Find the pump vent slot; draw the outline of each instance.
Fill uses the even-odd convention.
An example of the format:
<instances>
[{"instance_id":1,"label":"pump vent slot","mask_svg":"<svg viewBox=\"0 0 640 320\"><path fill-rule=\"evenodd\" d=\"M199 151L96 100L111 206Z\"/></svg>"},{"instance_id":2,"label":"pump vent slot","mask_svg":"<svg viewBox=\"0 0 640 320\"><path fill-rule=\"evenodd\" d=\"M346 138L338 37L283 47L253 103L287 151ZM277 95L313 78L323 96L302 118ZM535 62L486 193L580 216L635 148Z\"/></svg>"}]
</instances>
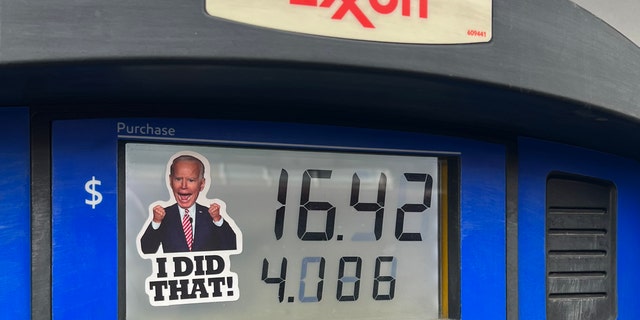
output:
<instances>
[{"instance_id":1,"label":"pump vent slot","mask_svg":"<svg viewBox=\"0 0 640 320\"><path fill-rule=\"evenodd\" d=\"M546 251L547 319L574 319L578 320L603 319L614 319L617 312L615 269L616 258L615 251L616 191L612 182L558 173L554 173L547 179Z\"/></svg>"}]
</instances>

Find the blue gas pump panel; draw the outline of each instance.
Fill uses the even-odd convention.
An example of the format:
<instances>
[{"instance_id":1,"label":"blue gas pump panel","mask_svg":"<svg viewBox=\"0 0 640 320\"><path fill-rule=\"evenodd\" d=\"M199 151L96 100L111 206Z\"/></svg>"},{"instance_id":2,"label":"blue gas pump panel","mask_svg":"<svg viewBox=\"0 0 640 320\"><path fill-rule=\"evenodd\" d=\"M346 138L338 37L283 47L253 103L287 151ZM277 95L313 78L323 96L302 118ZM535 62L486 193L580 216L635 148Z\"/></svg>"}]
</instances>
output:
<instances>
[{"instance_id":1,"label":"blue gas pump panel","mask_svg":"<svg viewBox=\"0 0 640 320\"><path fill-rule=\"evenodd\" d=\"M14 319L24 319L30 316L31 283L30 270L31 262L30 201L29 132L29 113L27 108L1 108L0 113L0 126L4 137L0 142L0 159L3 163L0 167L0 197L2 222L0 222L0 264L3 268L0 280L2 287L0 291L0 308L4 316Z\"/></svg>"},{"instance_id":2,"label":"blue gas pump panel","mask_svg":"<svg viewBox=\"0 0 640 320\"><path fill-rule=\"evenodd\" d=\"M245 319L258 313L278 317L293 315L298 318L320 319L326 317L367 319L380 315L405 319L449 317L480 308L497 315L504 314L504 178L504 153L503 146L429 135L338 127L275 123L201 120L135 119L61 120L53 122L53 317L86 315L113 318L201 318L212 313L229 318ZM479 287L492 292L490 305L486 294L476 293ZM94 299L87 300L83 292L92 289ZM483 195L483 204L468 200ZM84 301L81 307L69 301ZM470 229L466 225L482 225Z\"/></svg>"}]
</instances>

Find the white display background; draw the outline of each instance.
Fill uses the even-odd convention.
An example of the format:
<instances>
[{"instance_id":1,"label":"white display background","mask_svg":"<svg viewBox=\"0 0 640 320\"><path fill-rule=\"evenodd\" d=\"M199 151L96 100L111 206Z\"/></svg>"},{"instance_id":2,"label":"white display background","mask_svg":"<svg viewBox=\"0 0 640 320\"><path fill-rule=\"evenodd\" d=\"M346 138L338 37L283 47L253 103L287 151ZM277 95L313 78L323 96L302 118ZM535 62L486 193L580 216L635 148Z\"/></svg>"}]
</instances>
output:
<instances>
[{"instance_id":1,"label":"white display background","mask_svg":"<svg viewBox=\"0 0 640 320\"><path fill-rule=\"evenodd\" d=\"M126 196L126 228L125 239L126 255L126 314L129 319L271 319L437 319L439 312L438 209L438 162L436 157L332 152L310 152L260 149L209 147L127 143L126 148ZM238 274L239 299L235 301L154 307L150 303L144 287L146 278L152 274L152 261L139 256L135 239L149 217L149 204L158 201L167 201L170 197L165 174L168 160L179 151L197 152L207 158L211 166L211 172L205 172L205 178L211 184L206 199L219 198L226 202L227 212L243 233L243 252L231 256L231 271ZM312 179L309 200L330 202L336 209L334 235L329 241L302 241L297 235L302 176L307 169L332 170L331 179ZM385 173L387 180L382 235L378 241L353 241L354 234L373 232L375 213L359 213L349 205L353 173L360 177L360 202L376 202L380 173ZM398 241L395 236L397 209L406 203L422 203L425 182L408 182L403 173L429 174L434 180L430 207L421 213L405 214L404 231L421 233L422 241ZM324 257L325 265L322 298L319 302L301 302L299 295L302 261L306 257ZM338 301L336 297L340 257L355 256L362 258L359 297L357 301ZM394 296L392 300L378 302L372 298L376 258L380 256L394 256L397 264ZM281 205L277 200L279 180L283 168L289 173L283 237L277 241L274 231L276 211ZM261 280L263 258L270 262L268 277L278 277L283 256L288 260L284 302L278 302L278 284L268 284ZM307 231L322 231L325 227L326 212L311 211L309 215ZM309 264L306 296L315 296L318 270L318 264ZM390 275L390 263L383 263L381 275ZM353 294L353 284L345 284L343 295ZM354 275L355 264L348 264L344 274ZM381 282L380 293L389 292L388 282Z\"/></svg>"}]
</instances>

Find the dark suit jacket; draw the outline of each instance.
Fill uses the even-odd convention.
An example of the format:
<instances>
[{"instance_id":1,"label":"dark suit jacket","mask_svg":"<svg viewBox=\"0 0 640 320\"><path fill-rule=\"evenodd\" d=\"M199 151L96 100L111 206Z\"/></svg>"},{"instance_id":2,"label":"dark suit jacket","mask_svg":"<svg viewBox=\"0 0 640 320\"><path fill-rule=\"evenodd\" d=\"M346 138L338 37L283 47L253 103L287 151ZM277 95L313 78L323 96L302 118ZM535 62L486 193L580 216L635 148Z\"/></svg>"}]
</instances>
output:
<instances>
[{"instance_id":1,"label":"dark suit jacket","mask_svg":"<svg viewBox=\"0 0 640 320\"><path fill-rule=\"evenodd\" d=\"M141 239L141 248L144 254L152 254L157 252L161 243L165 253L176 252L189 252L182 225L178 205L175 204L165 208L166 215L158 229L155 231L150 223ZM195 233L192 251L201 251L232 250L236 249L236 235L226 220L220 228L214 224L207 207L196 204L195 225Z\"/></svg>"}]
</instances>

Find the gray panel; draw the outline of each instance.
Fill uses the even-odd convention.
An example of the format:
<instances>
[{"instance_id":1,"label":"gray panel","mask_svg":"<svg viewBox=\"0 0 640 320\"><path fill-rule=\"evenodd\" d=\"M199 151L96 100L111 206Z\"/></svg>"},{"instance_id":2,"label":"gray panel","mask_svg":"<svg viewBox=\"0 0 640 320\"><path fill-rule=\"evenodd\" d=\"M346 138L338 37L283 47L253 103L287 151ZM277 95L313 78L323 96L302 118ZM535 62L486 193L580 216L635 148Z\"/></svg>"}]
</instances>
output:
<instances>
[{"instance_id":1,"label":"gray panel","mask_svg":"<svg viewBox=\"0 0 640 320\"><path fill-rule=\"evenodd\" d=\"M609 288L609 283L605 273L599 272L593 272L591 273L565 273L551 274L549 275L550 283L549 291L556 293L571 292L574 288L578 287L586 292L597 293L605 293Z\"/></svg>"},{"instance_id":2,"label":"gray panel","mask_svg":"<svg viewBox=\"0 0 640 320\"><path fill-rule=\"evenodd\" d=\"M23 62L41 62L101 59L188 59L303 62L405 71L482 81L577 100L640 118L640 53L638 48L612 28L568 0L494 0L494 29L492 42L487 44L445 46L386 44L325 38L264 29L216 19L205 14L203 1L146 0L126 1L75 0L23 1L1 0L0 60L4 64ZM589 117L591 109L585 109L583 116Z\"/></svg>"},{"instance_id":3,"label":"gray panel","mask_svg":"<svg viewBox=\"0 0 640 320\"><path fill-rule=\"evenodd\" d=\"M557 234L548 234L547 239L547 244L550 252L555 251L576 251L580 252L588 250L597 251L605 250L609 249L609 240L606 234L597 231L590 234L567 234L563 235Z\"/></svg>"},{"instance_id":4,"label":"gray panel","mask_svg":"<svg viewBox=\"0 0 640 320\"><path fill-rule=\"evenodd\" d=\"M579 251L570 256L559 258L556 256L548 255L547 260L547 269L548 273L561 272L595 272L594 271L600 272L603 270L609 270L610 266L610 260L605 256L597 256L595 255L586 257ZM553 286L551 284L555 278L549 277L550 281L550 290ZM583 287L578 289L583 290ZM555 293L554 291L549 293Z\"/></svg>"},{"instance_id":5,"label":"gray panel","mask_svg":"<svg viewBox=\"0 0 640 320\"><path fill-rule=\"evenodd\" d=\"M640 46L640 24L638 23L637 14L640 10L640 3L636 0L617 0L614 2L605 2L597 0L572 0L615 28L639 46Z\"/></svg>"},{"instance_id":6,"label":"gray panel","mask_svg":"<svg viewBox=\"0 0 640 320\"><path fill-rule=\"evenodd\" d=\"M548 307L548 313L553 314L563 314L559 317L548 317L548 319L576 320L593 319L611 319L607 309L609 303L605 297L598 295L580 297L575 299L562 297L551 298Z\"/></svg>"},{"instance_id":7,"label":"gray panel","mask_svg":"<svg viewBox=\"0 0 640 320\"><path fill-rule=\"evenodd\" d=\"M604 229L609 226L610 216L605 210L586 210L580 210L577 212L566 210L555 210L550 209L550 214L547 219L547 223L561 229L578 229L588 224L592 229Z\"/></svg>"}]
</instances>

